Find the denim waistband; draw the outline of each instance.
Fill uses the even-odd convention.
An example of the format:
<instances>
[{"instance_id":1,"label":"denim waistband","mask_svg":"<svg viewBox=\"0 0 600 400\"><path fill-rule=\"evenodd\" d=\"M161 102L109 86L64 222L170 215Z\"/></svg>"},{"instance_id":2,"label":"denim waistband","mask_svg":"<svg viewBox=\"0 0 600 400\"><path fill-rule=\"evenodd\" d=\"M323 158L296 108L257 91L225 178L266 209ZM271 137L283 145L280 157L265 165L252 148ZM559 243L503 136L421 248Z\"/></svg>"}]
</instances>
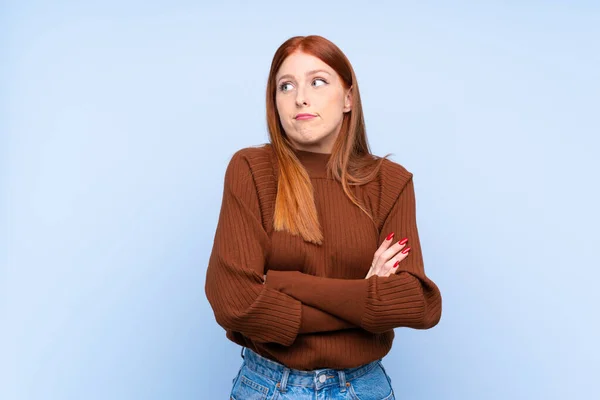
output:
<instances>
[{"instance_id":1,"label":"denim waistband","mask_svg":"<svg viewBox=\"0 0 600 400\"><path fill-rule=\"evenodd\" d=\"M247 367L255 372L272 379L280 383L285 391L285 385L300 386L319 389L326 386L337 385L341 387L345 387L347 382L363 376L377 366L381 359L369 363L358 367L345 369L333 369L327 368L307 371L294 369L289 368L279 363L266 358L249 349L244 347L242 350L242 356Z\"/></svg>"}]
</instances>

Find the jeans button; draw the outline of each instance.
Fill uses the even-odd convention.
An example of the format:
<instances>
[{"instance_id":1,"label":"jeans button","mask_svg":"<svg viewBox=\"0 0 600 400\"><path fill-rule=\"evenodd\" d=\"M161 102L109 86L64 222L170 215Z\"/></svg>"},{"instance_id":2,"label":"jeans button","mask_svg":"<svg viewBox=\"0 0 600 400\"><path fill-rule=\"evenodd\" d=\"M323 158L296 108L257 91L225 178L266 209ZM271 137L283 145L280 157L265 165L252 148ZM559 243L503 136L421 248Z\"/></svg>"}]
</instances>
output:
<instances>
[{"instance_id":1,"label":"jeans button","mask_svg":"<svg viewBox=\"0 0 600 400\"><path fill-rule=\"evenodd\" d=\"M325 375L321 375L319 378L319 381L322 383L324 383L326 380L327 379Z\"/></svg>"}]
</instances>

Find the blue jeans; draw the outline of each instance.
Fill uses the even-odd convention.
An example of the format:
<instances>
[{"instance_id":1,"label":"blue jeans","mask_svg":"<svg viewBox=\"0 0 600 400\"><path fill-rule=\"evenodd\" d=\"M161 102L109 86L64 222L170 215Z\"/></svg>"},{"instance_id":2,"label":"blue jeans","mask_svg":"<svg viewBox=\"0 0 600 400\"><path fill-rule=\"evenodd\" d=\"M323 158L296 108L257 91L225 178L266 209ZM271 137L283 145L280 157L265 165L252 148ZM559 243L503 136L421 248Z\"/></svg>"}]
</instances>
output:
<instances>
[{"instance_id":1,"label":"blue jeans","mask_svg":"<svg viewBox=\"0 0 600 400\"><path fill-rule=\"evenodd\" d=\"M281 364L263 357L248 348L242 348L242 355L244 360L238 374L234 379L230 399L237 400L284 400L288 399L307 400L388 400L395 399L390 379L382 365L381 359L359 367L347 369L320 369L309 371L303 371L288 368Z\"/></svg>"}]
</instances>

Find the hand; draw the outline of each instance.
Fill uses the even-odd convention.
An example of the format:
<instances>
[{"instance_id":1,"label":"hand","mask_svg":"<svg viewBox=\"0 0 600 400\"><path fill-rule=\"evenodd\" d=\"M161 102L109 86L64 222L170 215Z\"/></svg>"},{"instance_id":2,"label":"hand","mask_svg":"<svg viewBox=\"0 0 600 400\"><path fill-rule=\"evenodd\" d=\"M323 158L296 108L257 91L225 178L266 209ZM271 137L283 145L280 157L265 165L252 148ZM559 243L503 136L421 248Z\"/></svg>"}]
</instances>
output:
<instances>
[{"instance_id":1,"label":"hand","mask_svg":"<svg viewBox=\"0 0 600 400\"><path fill-rule=\"evenodd\" d=\"M405 247L409 244L407 237L402 240L394 242L393 238L394 234L393 231L383 242L375 253L372 265L365 279L367 279L374 275L386 277L392 274L396 273L398 264L407 257L410 251L410 247Z\"/></svg>"}]
</instances>

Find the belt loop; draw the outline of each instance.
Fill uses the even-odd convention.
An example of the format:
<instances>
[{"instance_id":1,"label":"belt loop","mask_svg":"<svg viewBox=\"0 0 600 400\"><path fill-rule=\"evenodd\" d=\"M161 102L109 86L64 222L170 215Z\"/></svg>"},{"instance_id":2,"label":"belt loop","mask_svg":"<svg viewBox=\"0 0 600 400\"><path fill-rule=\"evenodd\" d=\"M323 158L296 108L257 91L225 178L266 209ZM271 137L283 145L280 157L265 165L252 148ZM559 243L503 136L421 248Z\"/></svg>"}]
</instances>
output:
<instances>
[{"instance_id":1,"label":"belt loop","mask_svg":"<svg viewBox=\"0 0 600 400\"><path fill-rule=\"evenodd\" d=\"M286 367L285 367L283 371L283 373L280 384L278 384L280 392L284 394L287 390L287 383L290 371L290 369Z\"/></svg>"},{"instance_id":2,"label":"belt loop","mask_svg":"<svg viewBox=\"0 0 600 400\"><path fill-rule=\"evenodd\" d=\"M244 360L245 358L244 352L245 348L245 347L242 346L241 352L241 356Z\"/></svg>"},{"instance_id":3,"label":"belt loop","mask_svg":"<svg viewBox=\"0 0 600 400\"><path fill-rule=\"evenodd\" d=\"M346 383L346 379L345 372L342 370L338 370L339 382L340 386L340 390L342 393L346 391L347 386Z\"/></svg>"}]
</instances>

